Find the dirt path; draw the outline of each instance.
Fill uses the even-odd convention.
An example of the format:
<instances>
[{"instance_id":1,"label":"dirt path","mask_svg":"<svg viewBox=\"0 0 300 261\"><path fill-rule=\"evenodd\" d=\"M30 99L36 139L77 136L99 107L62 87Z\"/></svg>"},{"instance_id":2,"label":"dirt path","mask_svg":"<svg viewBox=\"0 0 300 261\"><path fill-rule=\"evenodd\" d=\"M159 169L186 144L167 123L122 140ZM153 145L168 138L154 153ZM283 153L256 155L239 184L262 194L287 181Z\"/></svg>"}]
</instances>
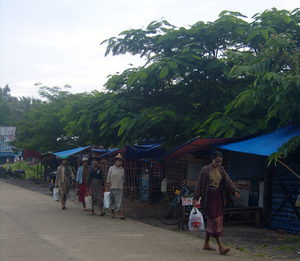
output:
<instances>
[{"instance_id":1,"label":"dirt path","mask_svg":"<svg viewBox=\"0 0 300 261\"><path fill-rule=\"evenodd\" d=\"M253 253L253 255L264 257L268 259L283 260L300 260L300 236L297 236L289 234L279 234L278 232L260 228L254 226L249 224L239 224L225 223L223 232L222 241L228 246L239 249L241 251ZM204 238L205 236L204 232L191 232L186 230L184 231L179 231L177 226L169 226L164 224L159 220L158 220L156 212L157 204L150 204L143 202L131 202L126 199L124 205L124 212L126 216L135 220L180 233L185 233L195 237ZM9 183L15 185L50 196L49 186L49 182L41 182L37 184L29 180L19 180L11 179L5 180L1 179L1 180ZM71 190L68 201L70 200L77 204L78 204L80 210L81 203L78 202L73 188Z\"/></svg>"}]
</instances>

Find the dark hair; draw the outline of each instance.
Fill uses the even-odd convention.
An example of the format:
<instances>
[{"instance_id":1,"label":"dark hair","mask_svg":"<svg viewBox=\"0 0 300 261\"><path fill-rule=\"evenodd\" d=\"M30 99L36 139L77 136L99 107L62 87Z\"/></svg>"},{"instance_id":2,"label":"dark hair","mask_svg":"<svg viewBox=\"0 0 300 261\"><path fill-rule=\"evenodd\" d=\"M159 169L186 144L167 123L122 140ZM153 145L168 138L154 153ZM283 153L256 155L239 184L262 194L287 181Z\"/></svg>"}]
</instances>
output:
<instances>
[{"instance_id":1,"label":"dark hair","mask_svg":"<svg viewBox=\"0 0 300 261\"><path fill-rule=\"evenodd\" d=\"M213 151L212 155L212 159L214 159L219 158L217 157L223 158L223 154L219 151Z\"/></svg>"}]
</instances>

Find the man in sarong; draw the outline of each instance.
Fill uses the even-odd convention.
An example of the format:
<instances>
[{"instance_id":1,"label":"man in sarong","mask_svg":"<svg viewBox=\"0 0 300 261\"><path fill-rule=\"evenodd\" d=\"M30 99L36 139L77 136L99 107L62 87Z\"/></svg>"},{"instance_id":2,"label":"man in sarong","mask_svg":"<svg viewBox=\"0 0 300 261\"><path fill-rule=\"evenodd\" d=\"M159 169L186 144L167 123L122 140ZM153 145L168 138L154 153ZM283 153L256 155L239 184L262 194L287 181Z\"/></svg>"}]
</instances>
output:
<instances>
[{"instance_id":1,"label":"man in sarong","mask_svg":"<svg viewBox=\"0 0 300 261\"><path fill-rule=\"evenodd\" d=\"M223 229L223 208L226 204L226 193L230 194L235 195L236 199L240 199L240 194L223 167L221 166L223 157L222 153L219 151L214 151L212 155L212 163L203 167L200 173L198 183L196 188L195 195L193 201L194 207L201 196L201 207L204 209L207 216L206 236L203 250L208 250L215 251L217 250L209 245L210 236L215 237L219 248L220 254L224 255L230 251L230 248L226 248L222 245L221 240L222 233Z\"/></svg>"},{"instance_id":2,"label":"man in sarong","mask_svg":"<svg viewBox=\"0 0 300 261\"><path fill-rule=\"evenodd\" d=\"M111 200L110 205L111 211L112 213L111 218L115 218L115 211L120 211L120 219L125 219L125 217L123 214L123 202L124 192L125 174L124 169L122 166L124 158L122 157L120 153L115 157L115 165L111 166L109 169L107 176L107 186L106 191L110 191Z\"/></svg>"},{"instance_id":3,"label":"man in sarong","mask_svg":"<svg viewBox=\"0 0 300 261\"><path fill-rule=\"evenodd\" d=\"M75 181L75 176L72 170L71 166L67 165L69 157L67 156L61 156L60 158L61 164L58 168L55 183L55 188L59 187L60 197L60 202L62 205L62 209L65 210L66 208L65 204L66 206L67 197L69 192L71 180L70 180L72 177L72 182Z\"/></svg>"}]
</instances>

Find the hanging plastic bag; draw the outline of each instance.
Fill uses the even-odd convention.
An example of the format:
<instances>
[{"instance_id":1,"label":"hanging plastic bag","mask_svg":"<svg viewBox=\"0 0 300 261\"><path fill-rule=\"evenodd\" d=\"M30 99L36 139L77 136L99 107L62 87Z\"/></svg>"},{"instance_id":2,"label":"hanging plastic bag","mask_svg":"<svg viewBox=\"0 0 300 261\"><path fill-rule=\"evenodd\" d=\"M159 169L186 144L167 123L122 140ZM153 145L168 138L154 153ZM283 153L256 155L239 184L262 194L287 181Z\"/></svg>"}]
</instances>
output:
<instances>
[{"instance_id":1,"label":"hanging plastic bag","mask_svg":"<svg viewBox=\"0 0 300 261\"><path fill-rule=\"evenodd\" d=\"M164 193L168 192L167 191L167 180L168 179L164 178L161 184L161 191Z\"/></svg>"},{"instance_id":2,"label":"hanging plastic bag","mask_svg":"<svg viewBox=\"0 0 300 261\"><path fill-rule=\"evenodd\" d=\"M104 209L108 209L110 206L110 192L104 192L104 198L103 203Z\"/></svg>"},{"instance_id":3,"label":"hanging plastic bag","mask_svg":"<svg viewBox=\"0 0 300 261\"><path fill-rule=\"evenodd\" d=\"M85 198L85 209L89 211L92 210L92 198L88 193L87 196Z\"/></svg>"},{"instance_id":4,"label":"hanging plastic bag","mask_svg":"<svg viewBox=\"0 0 300 261\"><path fill-rule=\"evenodd\" d=\"M190 231L204 231L205 229L203 216L201 212L195 207L191 210L191 212L190 213L188 226Z\"/></svg>"},{"instance_id":5,"label":"hanging plastic bag","mask_svg":"<svg viewBox=\"0 0 300 261\"><path fill-rule=\"evenodd\" d=\"M300 195L299 195L296 201L295 205L296 207L300 207Z\"/></svg>"},{"instance_id":6,"label":"hanging plastic bag","mask_svg":"<svg viewBox=\"0 0 300 261\"><path fill-rule=\"evenodd\" d=\"M59 201L60 198L59 193L59 188L53 188L53 201Z\"/></svg>"}]
</instances>

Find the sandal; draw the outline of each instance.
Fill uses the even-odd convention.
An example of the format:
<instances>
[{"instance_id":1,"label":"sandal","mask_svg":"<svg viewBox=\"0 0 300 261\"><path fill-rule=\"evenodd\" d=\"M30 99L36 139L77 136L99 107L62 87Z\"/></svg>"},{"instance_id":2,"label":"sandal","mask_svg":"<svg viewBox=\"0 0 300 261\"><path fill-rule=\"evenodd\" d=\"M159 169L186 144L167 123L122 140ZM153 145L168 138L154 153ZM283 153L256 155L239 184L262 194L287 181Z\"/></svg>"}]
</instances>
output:
<instances>
[{"instance_id":1,"label":"sandal","mask_svg":"<svg viewBox=\"0 0 300 261\"><path fill-rule=\"evenodd\" d=\"M124 220L125 218L125 216L120 217L121 220Z\"/></svg>"},{"instance_id":2,"label":"sandal","mask_svg":"<svg viewBox=\"0 0 300 261\"><path fill-rule=\"evenodd\" d=\"M65 207L66 206L62 207L62 210L68 209Z\"/></svg>"},{"instance_id":3,"label":"sandal","mask_svg":"<svg viewBox=\"0 0 300 261\"><path fill-rule=\"evenodd\" d=\"M223 255L227 254L230 250L230 248L227 248L222 251L220 251L220 254Z\"/></svg>"},{"instance_id":4,"label":"sandal","mask_svg":"<svg viewBox=\"0 0 300 261\"><path fill-rule=\"evenodd\" d=\"M104 212L99 215L102 216L103 216L107 213L105 212Z\"/></svg>"},{"instance_id":5,"label":"sandal","mask_svg":"<svg viewBox=\"0 0 300 261\"><path fill-rule=\"evenodd\" d=\"M216 251L216 249L212 247L208 246L210 247L203 247L203 250Z\"/></svg>"}]
</instances>

